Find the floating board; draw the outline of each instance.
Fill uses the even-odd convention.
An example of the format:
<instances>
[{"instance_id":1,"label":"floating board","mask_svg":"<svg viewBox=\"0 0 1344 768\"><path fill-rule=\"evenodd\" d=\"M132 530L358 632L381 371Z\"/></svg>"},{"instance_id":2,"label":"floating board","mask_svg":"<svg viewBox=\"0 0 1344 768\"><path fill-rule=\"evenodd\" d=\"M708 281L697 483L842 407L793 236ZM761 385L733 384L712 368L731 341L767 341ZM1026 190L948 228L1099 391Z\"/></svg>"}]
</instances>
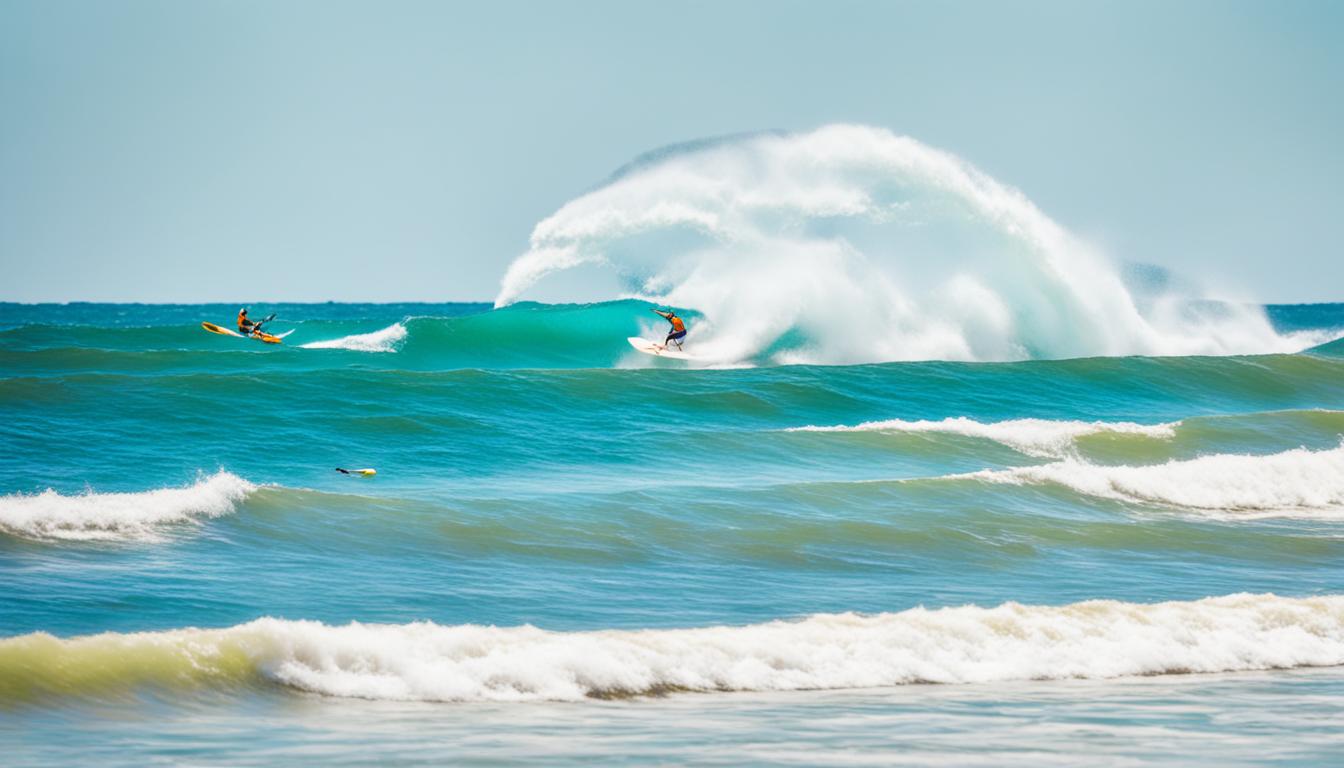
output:
<instances>
[{"instance_id":1,"label":"floating board","mask_svg":"<svg viewBox=\"0 0 1344 768\"><path fill-rule=\"evenodd\" d=\"M243 334L241 334L231 329L219 326L209 322L202 322L202 327L209 332L222 335L244 338ZM292 332L292 330L278 336L262 332L256 334L251 338L256 338L266 343L279 344L284 336Z\"/></svg>"},{"instance_id":2,"label":"floating board","mask_svg":"<svg viewBox=\"0 0 1344 768\"><path fill-rule=\"evenodd\" d=\"M628 341L633 348L640 352L654 356L684 360L697 359L692 355L678 349L674 346L665 349L662 344L639 337L628 337Z\"/></svg>"},{"instance_id":3,"label":"floating board","mask_svg":"<svg viewBox=\"0 0 1344 768\"><path fill-rule=\"evenodd\" d=\"M209 322L202 322L202 327L209 332L217 334L238 337L242 335L230 329L219 326Z\"/></svg>"},{"instance_id":4,"label":"floating board","mask_svg":"<svg viewBox=\"0 0 1344 768\"><path fill-rule=\"evenodd\" d=\"M377 474L376 470L372 468L352 469L336 468L336 471L346 475L373 476Z\"/></svg>"}]
</instances>

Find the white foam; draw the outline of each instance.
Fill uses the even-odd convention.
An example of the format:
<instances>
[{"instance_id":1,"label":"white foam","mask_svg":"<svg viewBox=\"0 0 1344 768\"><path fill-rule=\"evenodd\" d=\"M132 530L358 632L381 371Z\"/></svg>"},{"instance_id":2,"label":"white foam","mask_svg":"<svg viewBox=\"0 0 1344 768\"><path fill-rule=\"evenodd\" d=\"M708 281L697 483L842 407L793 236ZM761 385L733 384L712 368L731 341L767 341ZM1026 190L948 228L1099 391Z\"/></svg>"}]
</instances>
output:
<instances>
[{"instance_id":1,"label":"white foam","mask_svg":"<svg viewBox=\"0 0 1344 768\"><path fill-rule=\"evenodd\" d=\"M1142 503L1153 503L1209 512L1227 513L1239 517L1294 516L1317 518L1344 519L1344 445L1333 449L1318 451L1296 449L1270 455L1214 454L1193 459L1146 466L1105 466L1069 459L1040 466L978 472L959 476L997 483L1022 484L1059 484L1086 495Z\"/></svg>"},{"instance_id":2,"label":"white foam","mask_svg":"<svg viewBox=\"0 0 1344 768\"><path fill-rule=\"evenodd\" d=\"M752 625L679 629L554 632L531 627L442 626L431 623L330 626L315 622L263 619L229 629L93 636L59 641L45 635L0 639L0 674L40 675L34 686L58 677L63 690L76 690L86 683L72 675L85 674L104 689L117 674L130 686L145 678L171 680L255 673L293 688L332 696L429 701L497 701L576 700L591 696L634 695L669 691L775 691L893 686L914 683L974 683L1273 669L1344 664L1344 595L1301 598L1240 594L1194 601L1139 604L1102 600L1055 607L1007 603L991 609L971 606L870 615L832 614Z\"/></svg>"},{"instance_id":3,"label":"white foam","mask_svg":"<svg viewBox=\"0 0 1344 768\"><path fill-rule=\"evenodd\" d=\"M400 322L374 332L351 335L332 340L310 342L298 346L309 349L340 349L365 352L395 352L407 335L407 328Z\"/></svg>"},{"instance_id":4,"label":"white foam","mask_svg":"<svg viewBox=\"0 0 1344 768\"><path fill-rule=\"evenodd\" d=\"M687 339L707 363L754 360L769 350L778 363L853 363L923 359L994 360L1140 354L1179 355L1298 351L1306 341L1277 335L1260 309L1238 303L1193 312L1188 297L1132 296L1116 270L1096 249L1074 237L1036 208L1023 194L994 180L955 156L885 130L856 125L834 125L796 135L760 135L698 145L637 166L596 190L570 201L534 228L529 249L509 266L496 299L497 307L516 301L553 274L584 265L620 274L636 297L700 312ZM551 300L600 300L612 295L546 296Z\"/></svg>"},{"instance_id":5,"label":"white foam","mask_svg":"<svg viewBox=\"0 0 1344 768\"><path fill-rule=\"evenodd\" d=\"M1027 455L1054 458L1060 458L1074 453L1076 438L1097 434L1135 435L1157 439L1171 439L1179 422L1146 425L1129 422L1088 422L1071 420L1018 419L984 423L961 416L937 421L922 420L910 421L898 419L868 422L850 426L807 426L792 428L786 431L827 432L879 432L952 434L985 439L1000 443Z\"/></svg>"},{"instance_id":6,"label":"white foam","mask_svg":"<svg viewBox=\"0 0 1344 768\"><path fill-rule=\"evenodd\" d=\"M227 471L220 471L187 487L125 493L96 493L92 491L77 495L63 495L51 489L34 495L16 494L0 497L0 531L27 538L71 540L159 540L166 526L229 514L257 486Z\"/></svg>"}]
</instances>

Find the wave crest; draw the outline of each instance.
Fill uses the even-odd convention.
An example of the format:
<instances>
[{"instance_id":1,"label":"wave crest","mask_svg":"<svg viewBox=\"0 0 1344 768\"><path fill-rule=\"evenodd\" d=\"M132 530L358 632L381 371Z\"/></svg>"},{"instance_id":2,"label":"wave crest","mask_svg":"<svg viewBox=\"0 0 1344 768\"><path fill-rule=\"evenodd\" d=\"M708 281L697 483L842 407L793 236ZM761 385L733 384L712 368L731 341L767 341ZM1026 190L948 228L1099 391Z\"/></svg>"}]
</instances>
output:
<instances>
[{"instance_id":1,"label":"wave crest","mask_svg":"<svg viewBox=\"0 0 1344 768\"><path fill-rule=\"evenodd\" d=\"M1050 458L1060 458L1072 453L1076 440L1081 437L1098 434L1134 435L1156 439L1171 439L1179 422L1144 425L1131 422L1091 422L1027 418L984 423L965 417L951 417L938 421L921 420L909 421L898 419L868 422L852 426L805 426L788 429L797 432L887 432L951 434L984 439L1005 445L1026 455Z\"/></svg>"},{"instance_id":2,"label":"wave crest","mask_svg":"<svg viewBox=\"0 0 1344 768\"><path fill-rule=\"evenodd\" d=\"M335 339L305 343L299 347L309 349L339 349L364 352L395 352L407 336L407 327L399 322L374 332L350 335Z\"/></svg>"},{"instance_id":3,"label":"wave crest","mask_svg":"<svg viewBox=\"0 0 1344 768\"><path fill-rule=\"evenodd\" d=\"M16 494L0 497L0 531L21 537L42 540L160 540L163 527L231 513L257 486L226 471L220 471L187 487L123 493L97 493L90 491L77 495L63 495L52 489L34 495Z\"/></svg>"},{"instance_id":4,"label":"wave crest","mask_svg":"<svg viewBox=\"0 0 1344 768\"><path fill-rule=\"evenodd\" d=\"M145 686L237 685L266 681L330 696L429 701L533 701L654 694L670 691L773 691L891 686L915 683L963 683L1273 669L1344 664L1344 595L1301 598L1241 594L1193 601L1150 604L1092 601L1057 607L1004 604L990 609L971 606L872 615L832 614L752 625L641 631L550 632L533 627L442 626L431 623L329 626L316 622L263 619L229 629L98 635L60 640L44 633L0 640L0 693L11 699L58 695L88 696Z\"/></svg>"},{"instance_id":5,"label":"wave crest","mask_svg":"<svg viewBox=\"0 0 1344 768\"><path fill-rule=\"evenodd\" d=\"M1060 485L1085 495L1131 502L1159 504L1209 512L1236 513L1238 517L1291 516L1337 518L1344 514L1344 445L1330 450L1314 451L1301 448L1265 456L1233 454L1215 454L1187 460L1173 460L1163 464L1139 466L1090 464L1073 458L1040 466L976 472L959 476L995 483Z\"/></svg>"}]
</instances>

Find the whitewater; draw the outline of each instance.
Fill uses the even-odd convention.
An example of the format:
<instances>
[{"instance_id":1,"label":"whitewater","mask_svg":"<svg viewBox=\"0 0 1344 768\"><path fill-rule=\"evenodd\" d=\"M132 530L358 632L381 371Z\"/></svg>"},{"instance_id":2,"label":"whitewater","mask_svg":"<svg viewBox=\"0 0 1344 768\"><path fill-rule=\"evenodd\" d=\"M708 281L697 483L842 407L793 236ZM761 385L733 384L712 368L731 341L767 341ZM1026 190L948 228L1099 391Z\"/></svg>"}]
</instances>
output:
<instances>
[{"instance_id":1,"label":"whitewater","mask_svg":"<svg viewBox=\"0 0 1344 768\"><path fill-rule=\"evenodd\" d=\"M936 421L908 421L899 419L869 422L853 426L807 426L791 428L791 431L812 432L843 432L942 433L987 439L1004 444L1030 456L1047 457L1062 457L1075 451L1077 438L1091 435L1133 435L1156 439L1171 439L1180 423L1147 425L1125 422L1108 423L1104 422L1056 421L1037 419L1020 419L1001 422L983 423L963 416Z\"/></svg>"},{"instance_id":2,"label":"whitewater","mask_svg":"<svg viewBox=\"0 0 1344 768\"><path fill-rule=\"evenodd\" d=\"M90 489L79 495L63 495L49 488L38 494L14 494L0 497L0 532L40 539L91 540L97 539L158 541L171 524L193 522L230 513L256 486L228 472L220 471L189 486L180 488L163 488L137 493L95 493Z\"/></svg>"},{"instance_id":3,"label":"whitewater","mask_svg":"<svg viewBox=\"0 0 1344 768\"><path fill-rule=\"evenodd\" d=\"M1165 290L1128 284L1106 256L1047 217L1022 193L991 178L956 156L877 127L833 124L808 133L755 135L669 148L632 163L596 190L570 201L533 229L529 250L508 267L494 306L508 306L562 272L583 268L606 273L619 292L599 298L631 297L695 310L704 316L689 337L700 355L722 363L763 359L779 363L862 363L929 359L982 361L1125 355L1182 355L1292 352L1326 340L1313 335L1277 333L1258 307Z\"/></svg>"},{"instance_id":4,"label":"whitewater","mask_svg":"<svg viewBox=\"0 0 1344 768\"><path fill-rule=\"evenodd\" d=\"M1139 605L1095 601L1053 608L1007 604L988 609L965 607L874 615L825 615L747 626L652 631L548 632L532 627L439 626L434 624L337 626L265 619L223 630L192 629L150 634L100 635L60 640L44 634L0 640L0 701L124 691L144 684L170 688L269 680L280 685L335 697L431 701L567 701L684 692L811 690L933 683L955 684L1277 669L1344 664L1344 596L1296 600L1267 595L1235 595L1192 602Z\"/></svg>"}]
</instances>

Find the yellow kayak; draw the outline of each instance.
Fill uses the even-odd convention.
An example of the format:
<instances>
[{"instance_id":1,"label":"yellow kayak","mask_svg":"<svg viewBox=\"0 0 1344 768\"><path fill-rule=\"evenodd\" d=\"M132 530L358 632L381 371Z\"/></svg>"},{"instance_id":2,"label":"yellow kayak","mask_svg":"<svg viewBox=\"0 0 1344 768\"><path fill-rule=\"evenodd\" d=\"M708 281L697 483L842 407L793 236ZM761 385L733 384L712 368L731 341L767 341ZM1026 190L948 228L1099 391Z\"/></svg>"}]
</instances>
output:
<instances>
[{"instance_id":1,"label":"yellow kayak","mask_svg":"<svg viewBox=\"0 0 1344 768\"><path fill-rule=\"evenodd\" d=\"M202 322L202 326L206 331L217 334L244 338L244 335L228 328L222 327L209 322ZM252 334L249 338L255 338L267 343L274 344L278 344L282 343L282 336L273 335L263 331Z\"/></svg>"}]
</instances>

